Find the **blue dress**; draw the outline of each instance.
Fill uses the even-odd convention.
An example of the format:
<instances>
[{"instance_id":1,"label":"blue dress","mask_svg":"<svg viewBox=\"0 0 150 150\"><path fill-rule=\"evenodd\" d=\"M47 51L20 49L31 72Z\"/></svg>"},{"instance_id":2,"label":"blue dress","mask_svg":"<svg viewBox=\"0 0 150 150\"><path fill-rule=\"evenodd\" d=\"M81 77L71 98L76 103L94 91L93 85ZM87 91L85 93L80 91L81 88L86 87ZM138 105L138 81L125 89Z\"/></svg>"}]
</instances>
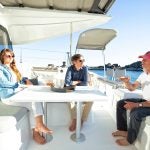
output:
<instances>
[{"instance_id":1,"label":"blue dress","mask_svg":"<svg viewBox=\"0 0 150 150\"><path fill-rule=\"evenodd\" d=\"M12 75L11 71L6 65L0 64L0 98L4 99L5 98L9 97L14 94L15 87L16 89L18 86L18 82L13 82Z\"/></svg>"}]
</instances>

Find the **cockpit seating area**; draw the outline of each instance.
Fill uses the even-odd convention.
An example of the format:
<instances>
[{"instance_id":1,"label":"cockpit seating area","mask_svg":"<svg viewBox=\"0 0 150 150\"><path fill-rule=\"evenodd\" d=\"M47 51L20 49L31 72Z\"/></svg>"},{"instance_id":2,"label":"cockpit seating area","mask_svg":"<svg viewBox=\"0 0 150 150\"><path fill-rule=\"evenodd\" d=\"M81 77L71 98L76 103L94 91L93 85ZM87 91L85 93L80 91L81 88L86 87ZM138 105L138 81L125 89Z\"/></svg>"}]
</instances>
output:
<instances>
[{"instance_id":1,"label":"cockpit seating area","mask_svg":"<svg viewBox=\"0 0 150 150\"><path fill-rule=\"evenodd\" d=\"M31 133L29 125L28 116L28 111L26 108L14 106L10 106L5 104L0 101L0 149L4 150L8 150L11 146L11 149L15 150L19 150L19 149L24 150L27 148L27 144L28 145L31 138ZM9 140L9 145L8 143Z\"/></svg>"}]
</instances>

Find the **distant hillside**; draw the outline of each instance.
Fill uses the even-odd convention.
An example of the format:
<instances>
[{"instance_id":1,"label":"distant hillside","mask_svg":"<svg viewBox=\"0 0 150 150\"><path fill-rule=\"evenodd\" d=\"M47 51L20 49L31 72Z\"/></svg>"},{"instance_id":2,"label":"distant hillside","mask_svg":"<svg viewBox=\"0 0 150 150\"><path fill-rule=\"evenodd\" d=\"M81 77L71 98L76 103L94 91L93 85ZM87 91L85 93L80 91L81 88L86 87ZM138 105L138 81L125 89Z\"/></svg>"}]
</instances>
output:
<instances>
[{"instance_id":1,"label":"distant hillside","mask_svg":"<svg viewBox=\"0 0 150 150\"><path fill-rule=\"evenodd\" d=\"M121 65L115 64L111 64L109 63L104 66L107 68L115 68L113 67L118 68L123 68L121 69L126 68L126 70L131 71L142 71L142 66L141 61L138 61L131 64L127 65L126 65L123 67L119 66ZM98 66L94 67L89 67L89 70L102 70L105 68L102 66Z\"/></svg>"},{"instance_id":2,"label":"distant hillside","mask_svg":"<svg viewBox=\"0 0 150 150\"><path fill-rule=\"evenodd\" d=\"M141 61L136 61L138 62L135 62L129 65L127 65L124 67L128 70L135 71L142 71L142 65Z\"/></svg>"}]
</instances>

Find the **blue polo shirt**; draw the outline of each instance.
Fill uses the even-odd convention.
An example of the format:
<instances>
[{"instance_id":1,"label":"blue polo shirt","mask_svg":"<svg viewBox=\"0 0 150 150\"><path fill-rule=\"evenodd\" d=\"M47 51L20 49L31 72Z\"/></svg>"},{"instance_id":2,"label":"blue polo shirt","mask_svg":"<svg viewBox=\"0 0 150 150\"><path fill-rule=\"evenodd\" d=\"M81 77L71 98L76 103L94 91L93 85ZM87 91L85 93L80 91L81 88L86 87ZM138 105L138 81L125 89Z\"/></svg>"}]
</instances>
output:
<instances>
[{"instance_id":1,"label":"blue polo shirt","mask_svg":"<svg viewBox=\"0 0 150 150\"><path fill-rule=\"evenodd\" d=\"M87 66L83 66L83 67L79 69L81 70L76 70L75 66L74 65L70 65L72 66L68 67L65 78L65 85L68 86L72 85L72 82L75 81L80 81L82 82L76 85L78 86L87 86L88 84L88 70Z\"/></svg>"}]
</instances>

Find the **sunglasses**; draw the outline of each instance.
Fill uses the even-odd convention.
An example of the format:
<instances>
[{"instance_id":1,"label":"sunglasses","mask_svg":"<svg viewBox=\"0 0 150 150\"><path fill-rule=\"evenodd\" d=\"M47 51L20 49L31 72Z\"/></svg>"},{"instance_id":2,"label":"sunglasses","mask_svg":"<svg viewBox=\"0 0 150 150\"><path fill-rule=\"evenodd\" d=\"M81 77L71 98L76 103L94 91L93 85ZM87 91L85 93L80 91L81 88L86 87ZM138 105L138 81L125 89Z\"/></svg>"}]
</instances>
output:
<instances>
[{"instance_id":1,"label":"sunglasses","mask_svg":"<svg viewBox=\"0 0 150 150\"><path fill-rule=\"evenodd\" d=\"M14 58L16 56L12 55L14 56L10 55L5 55L5 57L10 58Z\"/></svg>"},{"instance_id":2,"label":"sunglasses","mask_svg":"<svg viewBox=\"0 0 150 150\"><path fill-rule=\"evenodd\" d=\"M80 62L85 62L85 59L81 59L81 60L78 61Z\"/></svg>"}]
</instances>

